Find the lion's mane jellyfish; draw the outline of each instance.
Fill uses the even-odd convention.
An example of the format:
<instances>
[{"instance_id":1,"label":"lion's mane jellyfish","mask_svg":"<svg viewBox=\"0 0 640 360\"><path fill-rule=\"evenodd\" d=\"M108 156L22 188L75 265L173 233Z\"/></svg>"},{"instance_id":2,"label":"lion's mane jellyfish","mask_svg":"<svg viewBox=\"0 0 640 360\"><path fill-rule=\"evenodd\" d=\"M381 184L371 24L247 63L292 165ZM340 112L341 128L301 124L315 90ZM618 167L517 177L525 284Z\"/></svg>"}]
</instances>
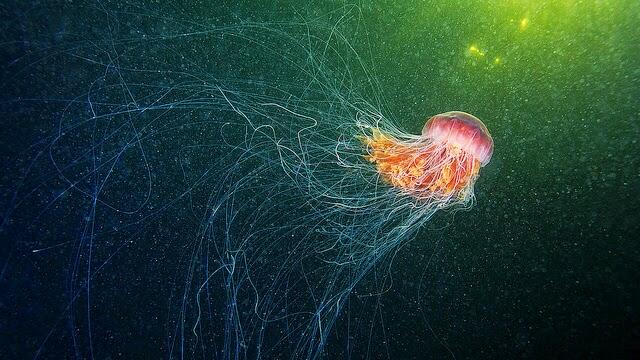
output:
<instances>
[{"instance_id":1,"label":"lion's mane jellyfish","mask_svg":"<svg viewBox=\"0 0 640 360\"><path fill-rule=\"evenodd\" d=\"M417 198L447 205L450 201L465 200L472 196L473 185L480 169L490 161L493 151L493 141L486 127L479 119L467 113L455 111L432 116L426 123L420 136L408 136L396 135L374 128L371 135L362 137L367 149L367 159L375 165L382 179L396 188Z\"/></svg>"}]
</instances>

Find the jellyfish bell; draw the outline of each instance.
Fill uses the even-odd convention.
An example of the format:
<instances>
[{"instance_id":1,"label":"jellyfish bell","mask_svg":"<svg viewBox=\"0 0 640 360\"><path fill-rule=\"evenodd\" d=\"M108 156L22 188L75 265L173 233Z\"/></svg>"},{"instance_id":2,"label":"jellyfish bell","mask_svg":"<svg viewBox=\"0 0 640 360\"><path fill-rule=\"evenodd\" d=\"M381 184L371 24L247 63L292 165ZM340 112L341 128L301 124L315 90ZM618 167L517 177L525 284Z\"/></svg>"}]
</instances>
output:
<instances>
[{"instance_id":1,"label":"jellyfish bell","mask_svg":"<svg viewBox=\"0 0 640 360\"><path fill-rule=\"evenodd\" d=\"M493 141L485 125L476 117L468 113L457 111L451 111L431 117L426 123L422 132L422 136L431 138L435 141L439 141L456 146L467 152L480 161L481 165L484 166L489 163L493 152Z\"/></svg>"},{"instance_id":2,"label":"jellyfish bell","mask_svg":"<svg viewBox=\"0 0 640 360\"><path fill-rule=\"evenodd\" d=\"M419 199L425 200L428 205L448 206L472 198L474 184L480 169L490 161L493 151L493 141L486 127L478 118L464 112L452 111L431 117L425 124L421 136L413 137L400 134L396 135L387 133L377 128L373 128L371 136L365 136L363 141L367 148L366 159L375 164L377 172L384 181L403 192Z\"/></svg>"}]
</instances>

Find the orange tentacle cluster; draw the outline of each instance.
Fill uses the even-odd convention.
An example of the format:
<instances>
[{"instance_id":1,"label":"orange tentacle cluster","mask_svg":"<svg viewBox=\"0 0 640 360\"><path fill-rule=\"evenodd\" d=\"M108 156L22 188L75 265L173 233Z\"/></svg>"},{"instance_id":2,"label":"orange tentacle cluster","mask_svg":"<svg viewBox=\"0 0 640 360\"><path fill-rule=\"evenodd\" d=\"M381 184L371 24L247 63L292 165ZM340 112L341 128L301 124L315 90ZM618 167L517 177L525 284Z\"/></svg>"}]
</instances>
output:
<instances>
[{"instance_id":1,"label":"orange tentacle cluster","mask_svg":"<svg viewBox=\"0 0 640 360\"><path fill-rule=\"evenodd\" d=\"M374 128L372 136L364 136L362 140L368 151L366 159L375 164L378 172L385 181L395 187L406 191L419 197L450 196L466 188L476 176L481 166L479 161L464 153L462 149L452 144L432 142L429 138L422 141L409 142L401 141Z\"/></svg>"}]
</instances>

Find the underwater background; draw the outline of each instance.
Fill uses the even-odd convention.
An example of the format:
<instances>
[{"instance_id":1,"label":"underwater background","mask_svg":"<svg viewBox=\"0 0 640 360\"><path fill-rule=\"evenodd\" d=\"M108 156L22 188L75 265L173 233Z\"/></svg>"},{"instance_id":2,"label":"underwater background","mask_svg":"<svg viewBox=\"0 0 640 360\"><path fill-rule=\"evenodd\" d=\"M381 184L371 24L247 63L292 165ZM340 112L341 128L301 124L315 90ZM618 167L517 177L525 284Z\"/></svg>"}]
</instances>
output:
<instances>
[{"instance_id":1,"label":"underwater background","mask_svg":"<svg viewBox=\"0 0 640 360\"><path fill-rule=\"evenodd\" d=\"M250 82L296 83L290 64L257 57L252 46L216 50L202 33L225 28L258 44L268 29L283 34L267 41L281 54L296 53L290 39L304 38L305 24L329 29L323 34L344 37L345 48L335 48L326 62L339 62L354 72L330 72L320 65L311 65L342 96L357 92L406 132L419 134L428 116L452 110L470 112L485 122L496 144L492 160L481 172L475 190L477 198L471 210L438 212L413 239L402 244L388 266L376 269L363 282L365 288L379 275L392 280L377 297L342 310L366 324L353 331L340 322L324 348L305 357L370 359L483 358L637 358L640 354L640 12L639 1L566 1L389 1L361 2L319 1L234 2L198 1L188 4L165 1L3 1L0 5L0 214L0 358L225 358L225 352L176 349L171 301L180 295L181 270L189 260L185 250L199 228L187 208L206 208L208 192L178 198L175 184L183 184L192 174L179 157L190 145L219 142L206 125L167 132L145 148L149 163L172 165L141 167L133 158L117 165L119 175L110 195L133 213L143 206L155 206L155 210L141 212L126 236L118 235L118 217L109 217L103 225L114 229L91 246L90 255L75 244L93 215L82 195L67 195L68 189L47 157L69 158L101 129L83 129L61 142L59 153L38 152L39 146L50 144L63 121L95 111L88 105L65 113L76 99L101 86L101 76L116 78L109 70L121 66L139 71L122 84L171 86L173 80L145 72L171 71L199 78L225 76L250 88ZM76 256L98 258L99 275L93 277L92 326L81 320L89 301L78 298L79 316L66 311L75 294L70 276ZM121 88L104 87L93 96L94 107L129 106ZM193 114L186 109L183 115L192 124L215 113ZM204 167L208 160L201 156L189 160L192 168ZM330 104L321 104L318 114L333 114ZM285 351L263 358L291 358ZM347 348L345 338L353 335L356 346ZM155 179L153 190L147 189L147 177ZM70 167L69 171L80 176L84 170ZM274 204L273 213L288 211ZM251 351L238 358L258 357ZM161 99L167 105L179 100Z\"/></svg>"}]
</instances>

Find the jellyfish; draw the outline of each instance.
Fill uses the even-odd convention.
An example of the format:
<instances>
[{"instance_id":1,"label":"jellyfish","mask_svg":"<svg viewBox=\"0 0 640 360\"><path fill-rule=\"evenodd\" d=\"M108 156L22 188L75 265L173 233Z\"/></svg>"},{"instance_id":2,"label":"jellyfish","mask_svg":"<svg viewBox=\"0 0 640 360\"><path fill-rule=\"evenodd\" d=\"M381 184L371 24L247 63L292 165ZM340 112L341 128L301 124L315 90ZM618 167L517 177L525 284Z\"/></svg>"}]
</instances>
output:
<instances>
[{"instance_id":1,"label":"jellyfish","mask_svg":"<svg viewBox=\"0 0 640 360\"><path fill-rule=\"evenodd\" d=\"M33 143L16 161L17 180L11 181L12 199L3 210L0 232L17 238L9 257L10 300L16 304L14 342L24 344L17 357L48 358L100 358L117 352L128 355L145 338L145 357L245 359L299 359L344 358L381 351L387 342L372 335L380 312L379 299L393 286L390 269L402 245L418 237L435 249L437 242L430 234L419 233L438 210L468 203L481 167L490 161L494 143L482 122L468 113L450 112L431 117L420 136L408 134L394 126L368 64L339 61L361 58L345 36L335 36L337 27L303 23L235 24L194 32L190 26L169 37L164 31L181 22L162 14L131 13L109 8L105 10L124 26L102 39L100 28L111 28L112 17L96 16L92 28L98 38L79 42L62 39L61 51L43 52L39 63L26 56L15 64L23 78L14 103L25 112L10 110L17 123L33 110L48 132L44 135L34 125L27 140ZM70 73L69 60L78 61L78 82L51 82L49 74ZM154 42L139 34L138 24L157 23ZM67 100L50 105L52 87ZM120 56L119 48L144 49ZM22 99L44 99L38 108ZM47 298L46 306L33 305L32 299ZM311 39L326 39L318 50ZM27 342L19 335L36 331ZM43 86L32 86L32 77L40 80ZM115 324L125 314L137 314ZM131 338L130 328L141 330ZM101 336L108 327L110 337ZM44 323L35 329L28 324Z\"/></svg>"},{"instance_id":2,"label":"jellyfish","mask_svg":"<svg viewBox=\"0 0 640 360\"><path fill-rule=\"evenodd\" d=\"M377 128L373 128L371 136L365 136L361 139L367 148L366 159L373 163L381 177L385 182L419 199L445 205L451 200L466 200L472 193L473 185L481 167L489 163L493 152L493 140L486 127L478 118L465 112L451 111L431 117L426 123L420 137L411 137L405 140L384 132Z\"/></svg>"}]
</instances>

